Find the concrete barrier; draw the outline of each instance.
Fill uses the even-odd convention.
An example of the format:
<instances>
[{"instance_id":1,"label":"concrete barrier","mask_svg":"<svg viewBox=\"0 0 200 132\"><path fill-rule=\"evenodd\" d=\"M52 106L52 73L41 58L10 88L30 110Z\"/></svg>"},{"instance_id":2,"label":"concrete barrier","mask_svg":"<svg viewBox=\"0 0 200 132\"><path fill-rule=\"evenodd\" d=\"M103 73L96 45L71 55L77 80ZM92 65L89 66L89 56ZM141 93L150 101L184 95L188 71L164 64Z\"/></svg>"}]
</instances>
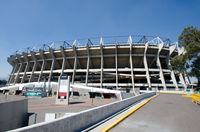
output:
<instances>
[{"instance_id":1,"label":"concrete barrier","mask_svg":"<svg viewBox=\"0 0 200 132\"><path fill-rule=\"evenodd\" d=\"M134 94L132 93L126 93L122 92L121 94L121 98L124 99L126 99L134 96Z\"/></svg>"},{"instance_id":2,"label":"concrete barrier","mask_svg":"<svg viewBox=\"0 0 200 132\"><path fill-rule=\"evenodd\" d=\"M6 100L2 102L0 102L0 131L5 131L22 127L27 126L28 122L28 113L27 115L28 109L28 104L27 99L21 99L17 100Z\"/></svg>"},{"instance_id":3,"label":"concrete barrier","mask_svg":"<svg viewBox=\"0 0 200 132\"><path fill-rule=\"evenodd\" d=\"M99 122L129 106L141 100L152 96L156 94L155 92L150 92L152 93L147 93L119 101L105 105L94 108L77 113L77 114L66 117L61 117L63 118L56 119L53 121L45 122L22 128L14 130L12 131L14 132L19 131L36 132L34 131L41 132L47 131L49 132L53 132L58 131L63 132L70 131L80 131L85 129Z\"/></svg>"}]
</instances>

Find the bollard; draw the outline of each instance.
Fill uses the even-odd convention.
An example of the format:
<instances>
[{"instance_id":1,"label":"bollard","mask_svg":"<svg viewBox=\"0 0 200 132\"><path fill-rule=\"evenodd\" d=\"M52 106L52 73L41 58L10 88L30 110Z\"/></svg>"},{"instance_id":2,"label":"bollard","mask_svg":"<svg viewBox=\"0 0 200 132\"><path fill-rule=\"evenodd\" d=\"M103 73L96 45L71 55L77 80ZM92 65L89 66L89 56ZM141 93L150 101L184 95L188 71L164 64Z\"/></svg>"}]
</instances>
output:
<instances>
[{"instance_id":1,"label":"bollard","mask_svg":"<svg viewBox=\"0 0 200 132\"><path fill-rule=\"evenodd\" d=\"M8 92L6 92L5 95L5 99L7 102L8 96Z\"/></svg>"}]
</instances>

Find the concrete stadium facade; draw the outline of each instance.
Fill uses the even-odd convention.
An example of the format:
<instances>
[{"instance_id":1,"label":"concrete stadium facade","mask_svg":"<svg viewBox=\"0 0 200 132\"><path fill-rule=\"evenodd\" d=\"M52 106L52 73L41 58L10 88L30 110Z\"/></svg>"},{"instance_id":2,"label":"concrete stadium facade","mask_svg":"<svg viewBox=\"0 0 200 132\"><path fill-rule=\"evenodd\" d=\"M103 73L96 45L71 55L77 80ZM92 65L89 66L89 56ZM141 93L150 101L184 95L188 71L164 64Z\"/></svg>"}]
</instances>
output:
<instances>
[{"instance_id":1,"label":"concrete stadium facade","mask_svg":"<svg viewBox=\"0 0 200 132\"><path fill-rule=\"evenodd\" d=\"M145 90L150 90L156 88L163 90L180 90L187 87L187 80L185 75L174 72L170 63L170 59L175 56L184 53L184 49L180 48L175 44L172 44L158 37L152 37L142 36L136 41L135 36L127 36L125 41L121 39L107 42L108 38L99 38L99 40L88 39L83 43L78 43L82 40L76 40L71 43L65 41L58 44L53 43L50 45L43 45L43 47L38 49L32 49L25 52L17 53L8 57L8 61L12 66L13 68L8 81L9 85L24 83L49 81L47 82L57 82L60 76L64 74L71 76L71 83L74 84L103 88L116 89L126 89L134 92L136 89Z\"/></svg>"}]
</instances>

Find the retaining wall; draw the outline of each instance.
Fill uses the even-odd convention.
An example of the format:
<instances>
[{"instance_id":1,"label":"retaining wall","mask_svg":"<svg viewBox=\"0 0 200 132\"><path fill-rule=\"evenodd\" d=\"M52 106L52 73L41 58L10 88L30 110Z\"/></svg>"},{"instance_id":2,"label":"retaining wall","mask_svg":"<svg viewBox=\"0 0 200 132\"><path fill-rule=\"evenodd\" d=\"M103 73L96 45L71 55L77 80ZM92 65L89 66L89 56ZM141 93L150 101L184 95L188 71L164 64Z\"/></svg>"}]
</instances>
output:
<instances>
[{"instance_id":1,"label":"retaining wall","mask_svg":"<svg viewBox=\"0 0 200 132\"><path fill-rule=\"evenodd\" d=\"M4 131L18 128L22 127L27 126L28 122L28 113L27 115L28 109L28 104L27 99L20 99L18 100L11 100L9 101L5 100L4 102L0 102L0 131Z\"/></svg>"},{"instance_id":2,"label":"retaining wall","mask_svg":"<svg viewBox=\"0 0 200 132\"><path fill-rule=\"evenodd\" d=\"M47 131L49 132L53 132L57 131L62 132L71 131L69 132L76 131L80 131L85 129L91 126L108 117L131 105L136 102L141 100L152 96L156 94L155 92L150 92L152 93L147 93L133 97L120 101L119 101L109 104L101 106L91 109L83 111L71 116L65 117L60 118L53 121L41 123L26 127L14 130L13 132L15 131L19 131L36 132L34 131L41 132Z\"/></svg>"},{"instance_id":3,"label":"retaining wall","mask_svg":"<svg viewBox=\"0 0 200 132\"><path fill-rule=\"evenodd\" d=\"M121 92L121 99L126 99L134 96L134 94L132 93L125 93Z\"/></svg>"}]
</instances>

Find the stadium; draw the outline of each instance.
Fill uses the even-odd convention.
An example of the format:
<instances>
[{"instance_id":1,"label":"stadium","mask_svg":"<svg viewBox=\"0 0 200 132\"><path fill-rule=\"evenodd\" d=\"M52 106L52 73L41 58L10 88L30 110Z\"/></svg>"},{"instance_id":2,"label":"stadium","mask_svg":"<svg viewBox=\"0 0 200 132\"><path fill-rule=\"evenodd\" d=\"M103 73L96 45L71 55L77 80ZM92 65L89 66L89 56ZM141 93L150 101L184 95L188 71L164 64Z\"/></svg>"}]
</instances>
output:
<instances>
[{"instance_id":1,"label":"stadium","mask_svg":"<svg viewBox=\"0 0 200 132\"><path fill-rule=\"evenodd\" d=\"M175 43L171 43L170 40L161 37L143 36L132 35L130 36L104 37L99 38L81 39L73 41L68 41L56 42L48 44L45 44L38 48L28 48L20 52L19 51L8 57L8 61L12 66L13 68L8 81L8 85L35 83L39 83L45 81L49 83L54 82L58 82L59 77L63 75L71 76L71 84L76 84L84 86L132 92L143 90L182 90L186 88L189 82L186 75L181 74L173 70L170 63L171 58L184 53L184 49L179 47Z\"/></svg>"}]
</instances>

